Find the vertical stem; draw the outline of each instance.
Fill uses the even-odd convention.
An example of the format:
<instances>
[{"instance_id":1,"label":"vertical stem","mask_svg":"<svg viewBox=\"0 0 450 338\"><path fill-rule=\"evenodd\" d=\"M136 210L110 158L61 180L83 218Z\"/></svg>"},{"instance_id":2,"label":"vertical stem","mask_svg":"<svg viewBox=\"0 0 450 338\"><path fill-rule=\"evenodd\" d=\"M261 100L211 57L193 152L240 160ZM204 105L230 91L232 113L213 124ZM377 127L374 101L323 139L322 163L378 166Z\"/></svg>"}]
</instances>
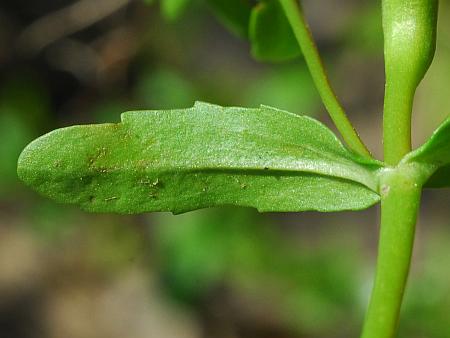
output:
<instances>
[{"instance_id":1,"label":"vertical stem","mask_svg":"<svg viewBox=\"0 0 450 338\"><path fill-rule=\"evenodd\" d=\"M414 96L417 87L427 71L432 61L435 51L438 4L438 0L382 0L382 10L383 22L385 66L386 80L383 125L383 135L385 162L390 165L396 165L411 149L411 116Z\"/></svg>"},{"instance_id":2,"label":"vertical stem","mask_svg":"<svg viewBox=\"0 0 450 338\"><path fill-rule=\"evenodd\" d=\"M282 7L295 35L300 47L307 65L310 71L313 81L330 116L345 141L352 150L366 157L370 157L370 154L346 115L333 90L329 81L321 59L311 33L304 17L301 7L297 0L280 0Z\"/></svg>"},{"instance_id":3,"label":"vertical stem","mask_svg":"<svg viewBox=\"0 0 450 338\"><path fill-rule=\"evenodd\" d=\"M416 219L420 202L421 188L418 177L410 168L400 167L386 172L381 179L381 191L382 195L381 208L381 224L376 275L373 289L361 338L391 338L395 336L402 301L409 270L414 239Z\"/></svg>"},{"instance_id":4,"label":"vertical stem","mask_svg":"<svg viewBox=\"0 0 450 338\"><path fill-rule=\"evenodd\" d=\"M405 155L411 151L411 119L415 89L405 88L405 84L400 81L400 79L396 80L386 79L386 83L383 120L383 135L384 157L385 162L390 165L396 165Z\"/></svg>"},{"instance_id":5,"label":"vertical stem","mask_svg":"<svg viewBox=\"0 0 450 338\"><path fill-rule=\"evenodd\" d=\"M405 164L400 161L411 149L411 117L414 95L417 87L431 64L435 49L438 4L438 0L382 0L382 7L386 82L383 124L383 135L385 162L395 168L385 170L380 179L381 205L381 223L378 260L374 286L361 338L394 338L396 330L402 301L409 270L414 238L416 218L420 202L421 188L425 178L423 169L418 171L410 165Z\"/></svg>"}]
</instances>

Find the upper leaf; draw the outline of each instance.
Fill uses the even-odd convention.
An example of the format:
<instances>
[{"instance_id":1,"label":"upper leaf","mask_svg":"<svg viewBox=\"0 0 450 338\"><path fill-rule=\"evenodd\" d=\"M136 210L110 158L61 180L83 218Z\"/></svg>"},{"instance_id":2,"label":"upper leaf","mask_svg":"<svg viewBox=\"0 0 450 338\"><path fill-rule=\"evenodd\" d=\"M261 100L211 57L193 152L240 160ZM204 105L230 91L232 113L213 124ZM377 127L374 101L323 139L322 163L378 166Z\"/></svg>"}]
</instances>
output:
<instances>
[{"instance_id":1,"label":"upper leaf","mask_svg":"<svg viewBox=\"0 0 450 338\"><path fill-rule=\"evenodd\" d=\"M122 114L122 123L74 126L53 131L32 142L21 154L18 165L18 173L21 179L41 193L60 202L79 204L82 208L90 211L132 213L152 211L170 211L178 213L200 208L224 205L252 206L261 211L295 211L308 210L331 211L367 208L378 201L376 172L380 167L379 163L360 158L348 151L324 125L313 119L264 106L252 109L225 107L198 102L191 109L129 112Z\"/></svg>"},{"instance_id":2,"label":"upper leaf","mask_svg":"<svg viewBox=\"0 0 450 338\"><path fill-rule=\"evenodd\" d=\"M289 23L278 0L263 0L253 8L250 19L249 34L251 42L251 53L257 60L264 61L275 62L287 60L297 57L302 53Z\"/></svg>"},{"instance_id":3,"label":"upper leaf","mask_svg":"<svg viewBox=\"0 0 450 338\"><path fill-rule=\"evenodd\" d=\"M403 162L414 162L423 164L431 168L434 173L427 182L425 186L438 188L441 187L450 187L450 116L433 134L427 142L417 149L406 156Z\"/></svg>"},{"instance_id":4,"label":"upper leaf","mask_svg":"<svg viewBox=\"0 0 450 338\"><path fill-rule=\"evenodd\" d=\"M248 30L251 8L252 8L250 0L205 0L215 14L222 23L230 30L234 33L241 37L248 37Z\"/></svg>"}]
</instances>

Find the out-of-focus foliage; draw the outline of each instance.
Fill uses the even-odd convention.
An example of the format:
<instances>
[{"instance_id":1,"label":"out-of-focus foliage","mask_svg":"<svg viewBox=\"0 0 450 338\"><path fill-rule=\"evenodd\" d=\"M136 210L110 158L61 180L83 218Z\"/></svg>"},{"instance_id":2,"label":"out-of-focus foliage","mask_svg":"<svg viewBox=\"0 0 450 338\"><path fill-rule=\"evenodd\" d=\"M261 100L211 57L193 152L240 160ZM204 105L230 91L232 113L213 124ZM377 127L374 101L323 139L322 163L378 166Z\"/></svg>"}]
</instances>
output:
<instances>
[{"instance_id":1,"label":"out-of-focus foliage","mask_svg":"<svg viewBox=\"0 0 450 338\"><path fill-rule=\"evenodd\" d=\"M148 71L143 73L135 91L136 99L141 103L142 107L154 107L151 109L168 109L185 108L191 106L198 95L193 83L186 79L180 74L173 70L161 68L154 71Z\"/></svg>"},{"instance_id":2,"label":"out-of-focus foliage","mask_svg":"<svg viewBox=\"0 0 450 338\"><path fill-rule=\"evenodd\" d=\"M267 105L275 107L303 115L317 115L317 106L320 101L309 74L303 63L299 65L277 66L269 69L260 77L247 89L243 102L245 106L255 106L263 102Z\"/></svg>"},{"instance_id":3,"label":"out-of-focus foliage","mask_svg":"<svg viewBox=\"0 0 450 338\"><path fill-rule=\"evenodd\" d=\"M160 3L162 14L169 20L175 20L179 18L179 17L183 12L192 0L161 0Z\"/></svg>"},{"instance_id":4,"label":"out-of-focus foliage","mask_svg":"<svg viewBox=\"0 0 450 338\"><path fill-rule=\"evenodd\" d=\"M350 14L353 15L346 25L344 38L348 44L346 45L365 53L369 57L383 50L383 34L381 18L381 7L378 2L373 4L367 5L360 11L358 11Z\"/></svg>"},{"instance_id":5,"label":"out-of-focus foliage","mask_svg":"<svg viewBox=\"0 0 450 338\"><path fill-rule=\"evenodd\" d=\"M450 272L445 267L450 256L450 248L448 244L450 240L450 235L448 231L448 222L441 227L435 228L426 239L428 243L424 244L424 250L419 269L413 269L413 278L408 289L403 310L402 321L400 325L400 337L428 337L445 338L450 337L450 327L448 324L448 312L442 310L450 308L450 297L449 286Z\"/></svg>"},{"instance_id":6,"label":"out-of-focus foliage","mask_svg":"<svg viewBox=\"0 0 450 338\"><path fill-rule=\"evenodd\" d=\"M248 27L250 18L251 8L251 0L205 0L219 19L226 27L239 36L244 37L248 37Z\"/></svg>"},{"instance_id":7,"label":"out-of-focus foliage","mask_svg":"<svg viewBox=\"0 0 450 338\"><path fill-rule=\"evenodd\" d=\"M429 138L431 134L450 114L449 103L450 91L450 87L447 83L450 76L450 25L448 24L450 9L450 3L442 1L439 3L440 9L438 24L437 45L435 58L421 86L419 86L415 105L415 113L413 120L413 125L414 131L417 136L414 143L417 147L422 144Z\"/></svg>"},{"instance_id":8,"label":"out-of-focus foliage","mask_svg":"<svg viewBox=\"0 0 450 338\"><path fill-rule=\"evenodd\" d=\"M48 94L44 85L38 81L34 80L31 74L19 74L14 77L8 78L0 84L0 133L2 140L0 143L0 171L2 184L0 186L0 193L6 193L18 183L15 163L20 152L20 148L37 135L39 129L47 123L50 106Z\"/></svg>"},{"instance_id":9,"label":"out-of-focus foliage","mask_svg":"<svg viewBox=\"0 0 450 338\"><path fill-rule=\"evenodd\" d=\"M252 8L252 0L204 0L200 1L188 0L159 0L162 15L169 21L173 21L179 18L187 8L189 5L196 4L207 5L221 23L237 36L244 38L248 36L248 30L250 15ZM153 4L157 2L156 0L143 0L148 4Z\"/></svg>"},{"instance_id":10,"label":"out-of-focus foliage","mask_svg":"<svg viewBox=\"0 0 450 338\"><path fill-rule=\"evenodd\" d=\"M299 46L288 21L278 0L264 0L254 7L252 11L249 28L249 35L251 43L251 53L257 60L264 61L283 61L298 57L301 53Z\"/></svg>"},{"instance_id":11,"label":"out-of-focus foliage","mask_svg":"<svg viewBox=\"0 0 450 338\"><path fill-rule=\"evenodd\" d=\"M343 328L342 333L354 334L355 327L351 323L361 314L349 311L357 308L358 285L361 277L355 267L362 263L356 254L359 250L357 242L351 240L351 236L346 238L335 237L334 231L323 238L319 247L303 239L287 240L276 230L273 224L250 209L222 209L199 211L174 218L167 215L159 218L158 232L159 256L163 269L163 276L167 289L180 300L192 305L202 301L205 293L211 292L222 284L239 294L249 292L250 302L258 302L258 298L269 308L260 311L271 313L292 332L298 332L302 335L326 336L332 334L337 326ZM343 321L348 322L345 328L339 325ZM339 256L334 255L339 250Z\"/></svg>"}]
</instances>

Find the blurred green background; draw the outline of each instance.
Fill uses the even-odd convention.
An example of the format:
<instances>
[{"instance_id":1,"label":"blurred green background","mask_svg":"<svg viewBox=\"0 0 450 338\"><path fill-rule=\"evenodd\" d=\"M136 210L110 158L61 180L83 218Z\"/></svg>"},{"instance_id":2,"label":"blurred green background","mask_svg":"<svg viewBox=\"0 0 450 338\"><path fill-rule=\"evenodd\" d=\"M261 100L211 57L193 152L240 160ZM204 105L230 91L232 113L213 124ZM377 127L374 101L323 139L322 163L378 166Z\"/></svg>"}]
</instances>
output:
<instances>
[{"instance_id":1,"label":"blurred green background","mask_svg":"<svg viewBox=\"0 0 450 338\"><path fill-rule=\"evenodd\" d=\"M88 214L70 206L53 204L22 185L16 177L16 162L21 149L34 138L58 127L83 123L116 122L125 110L190 107L196 99L226 105L256 106L266 104L319 118L332 128L301 58L284 64L261 64L251 59L248 43L226 30L202 1L64 0L17 0L0 2L0 230L0 338L142 338L347 338L359 335L374 272L378 226L377 208L355 213L320 213L260 214L248 209L228 208L205 210L174 216L165 213L130 216ZM372 151L381 158L381 117L383 93L383 60L380 3L372 0L304 0L305 9L337 93ZM426 191L418 227L413 265L400 326L400 338L450 338L450 191ZM419 89L415 107L414 144L419 145L450 112L450 3L441 1L437 55L433 66Z\"/></svg>"}]
</instances>

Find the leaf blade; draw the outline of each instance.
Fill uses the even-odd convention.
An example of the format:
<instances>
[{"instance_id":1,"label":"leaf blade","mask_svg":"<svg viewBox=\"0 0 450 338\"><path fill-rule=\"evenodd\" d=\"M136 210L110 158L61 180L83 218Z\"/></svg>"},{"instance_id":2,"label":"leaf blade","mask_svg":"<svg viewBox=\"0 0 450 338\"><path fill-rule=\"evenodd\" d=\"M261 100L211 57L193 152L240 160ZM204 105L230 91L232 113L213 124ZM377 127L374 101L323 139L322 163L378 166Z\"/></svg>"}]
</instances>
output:
<instances>
[{"instance_id":1,"label":"leaf blade","mask_svg":"<svg viewBox=\"0 0 450 338\"><path fill-rule=\"evenodd\" d=\"M296 115L268 107L249 109L230 107L226 108L198 102L191 109L124 113L121 123L67 127L54 131L36 140L26 148L19 159L18 172L21 179L41 193L61 202L80 204L85 210L130 213L153 211L170 211L177 213L205 207L224 205L237 205L254 207L261 211L296 211L309 210L330 211L363 209L378 201L376 172L380 167L379 163L360 159L348 151L325 126L310 118Z\"/></svg>"}]
</instances>

